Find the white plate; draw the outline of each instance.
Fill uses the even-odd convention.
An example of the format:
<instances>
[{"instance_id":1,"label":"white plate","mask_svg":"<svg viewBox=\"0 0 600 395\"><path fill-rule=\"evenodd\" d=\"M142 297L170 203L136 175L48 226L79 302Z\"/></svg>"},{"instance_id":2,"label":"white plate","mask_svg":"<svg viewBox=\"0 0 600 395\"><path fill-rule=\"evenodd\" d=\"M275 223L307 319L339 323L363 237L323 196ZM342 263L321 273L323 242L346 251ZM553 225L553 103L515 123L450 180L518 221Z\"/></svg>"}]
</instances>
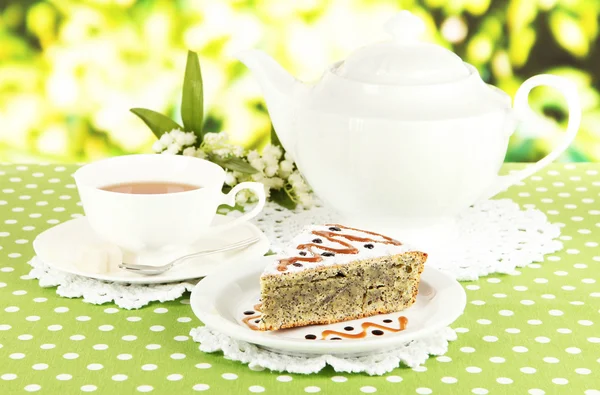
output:
<instances>
[{"instance_id":1,"label":"white plate","mask_svg":"<svg viewBox=\"0 0 600 395\"><path fill-rule=\"evenodd\" d=\"M362 355L400 347L412 340L423 337L452 323L463 313L466 303L466 295L462 287L456 280L434 268L426 266L421 278L418 297L414 305L401 312L376 316L327 325L316 325L298 328L264 332L250 329L242 320L252 315L243 312L255 311L253 307L258 301L260 290L259 278L264 268L273 258L263 257L239 266L234 270L228 265L220 268L199 282L192 291L191 306L194 312L207 327L214 329L234 339L248 342L277 352L296 355L307 355L326 354L350 356ZM365 338L332 340L331 334L326 340L321 340L321 335L324 330L333 330L345 333L361 333L361 324L369 322L392 328L398 328L400 316L404 316L409 320L406 329L402 331L381 330L375 334L369 329ZM314 340L306 339L306 335L314 335L318 338ZM350 326L353 330L344 330Z\"/></svg>"},{"instance_id":2,"label":"white plate","mask_svg":"<svg viewBox=\"0 0 600 395\"><path fill-rule=\"evenodd\" d=\"M190 259L159 275L151 276L145 276L120 269L106 273L95 273L86 271L75 264L78 258L78 251L77 246L101 241L93 231L86 218L82 217L58 225L43 232L36 237L33 244L34 250L38 257L47 265L58 270L95 279L121 283L144 284L175 282L202 277L207 275L222 264L233 261L238 262L255 259L263 256L269 249L270 243L264 234L254 225L246 223L218 234L208 236L190 247L193 252L227 245L254 236L259 236L260 240L256 243L243 249L228 252L194 259ZM217 215L214 221L215 225L225 220L224 216Z\"/></svg>"}]
</instances>

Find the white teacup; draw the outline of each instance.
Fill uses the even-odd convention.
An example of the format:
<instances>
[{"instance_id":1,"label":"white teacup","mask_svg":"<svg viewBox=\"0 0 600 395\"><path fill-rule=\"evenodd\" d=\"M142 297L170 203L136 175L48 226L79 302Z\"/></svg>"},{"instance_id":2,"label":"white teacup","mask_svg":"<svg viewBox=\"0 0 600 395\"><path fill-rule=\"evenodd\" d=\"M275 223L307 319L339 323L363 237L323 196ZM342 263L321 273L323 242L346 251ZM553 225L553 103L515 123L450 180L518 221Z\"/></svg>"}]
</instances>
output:
<instances>
[{"instance_id":1,"label":"white teacup","mask_svg":"<svg viewBox=\"0 0 600 395\"><path fill-rule=\"evenodd\" d=\"M256 216L264 206L266 199L263 185L255 182L245 182L235 186L227 195L221 192L225 178L225 172L220 166L205 160L189 156L148 154L122 156L101 160L81 167L72 175L75 179L86 216L92 228L101 238L122 248L125 253L130 253L140 256L155 252L176 249L191 245L202 237L234 227ZM99 188L131 182L163 182L187 184L201 188L175 193L149 194L133 194L108 191ZM239 217L217 226L211 226L218 207L223 204L234 206L236 193L245 189L251 189L258 197L258 203L253 209Z\"/></svg>"}]
</instances>

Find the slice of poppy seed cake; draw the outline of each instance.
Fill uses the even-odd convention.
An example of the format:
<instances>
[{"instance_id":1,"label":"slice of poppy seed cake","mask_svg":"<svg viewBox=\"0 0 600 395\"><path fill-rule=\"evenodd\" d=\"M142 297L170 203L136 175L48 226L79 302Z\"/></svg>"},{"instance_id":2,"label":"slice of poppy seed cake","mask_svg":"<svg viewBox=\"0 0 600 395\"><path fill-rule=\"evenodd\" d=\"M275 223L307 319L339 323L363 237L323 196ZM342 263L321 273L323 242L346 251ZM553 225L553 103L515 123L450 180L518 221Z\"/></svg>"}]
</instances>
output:
<instances>
[{"instance_id":1,"label":"slice of poppy seed cake","mask_svg":"<svg viewBox=\"0 0 600 395\"><path fill-rule=\"evenodd\" d=\"M278 255L272 264L266 268L260 279L261 285L262 316L259 325L260 330L275 330L315 324L326 324L399 311L410 307L415 301L421 274L427 257L427 253L411 250L394 239L375 233L339 225L308 226L293 241L284 254Z\"/></svg>"}]
</instances>

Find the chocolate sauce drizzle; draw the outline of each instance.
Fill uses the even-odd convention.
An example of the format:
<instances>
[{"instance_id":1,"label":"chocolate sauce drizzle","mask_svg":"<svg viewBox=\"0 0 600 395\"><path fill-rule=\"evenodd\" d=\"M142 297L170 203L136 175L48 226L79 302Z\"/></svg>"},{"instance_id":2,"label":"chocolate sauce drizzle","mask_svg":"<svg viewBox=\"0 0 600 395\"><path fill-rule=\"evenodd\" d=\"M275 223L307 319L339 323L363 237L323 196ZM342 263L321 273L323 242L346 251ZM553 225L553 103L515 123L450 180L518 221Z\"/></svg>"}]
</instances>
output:
<instances>
[{"instance_id":1,"label":"chocolate sauce drizzle","mask_svg":"<svg viewBox=\"0 0 600 395\"><path fill-rule=\"evenodd\" d=\"M366 338L369 328L376 328L372 333L377 336L383 335L385 331L394 333L402 331L406 329L409 320L404 316L399 316L398 319L399 327L397 328L383 325L369 321L363 322L361 325L362 331L358 333L347 333L355 328L351 327L344 327L345 332L330 330L325 330L321 332L321 340L327 340L329 336L334 336L329 338L329 340L340 340L344 338L349 339L355 339ZM261 313L262 303L254 305L253 310L258 313L251 316L245 316L242 320L251 330L259 330L259 326L254 323L253 321L260 318L262 314ZM311 340L317 339L317 335L306 335L305 338ZM384 319L383 323L391 323L392 319Z\"/></svg>"},{"instance_id":2,"label":"chocolate sauce drizzle","mask_svg":"<svg viewBox=\"0 0 600 395\"><path fill-rule=\"evenodd\" d=\"M335 330L327 330L323 331L321 335L323 340L326 340L328 336L334 335L334 336L351 339L356 339L363 338L367 336L367 330L370 328L376 328L382 330L393 332L399 332L405 330L408 323L408 319L404 316L398 317L399 327L397 328L390 327L367 321L361 324L362 331L358 333L353 334L353 333L334 331ZM384 333L378 333L375 335L381 335Z\"/></svg>"},{"instance_id":3,"label":"chocolate sauce drizzle","mask_svg":"<svg viewBox=\"0 0 600 395\"><path fill-rule=\"evenodd\" d=\"M253 308L255 312L259 313L260 314L256 314L246 317L242 320L250 329L254 330L258 330L260 328L254 323L249 321L251 321L260 318L262 314L261 313L262 303L259 303L255 305L254 304Z\"/></svg>"},{"instance_id":4,"label":"chocolate sauce drizzle","mask_svg":"<svg viewBox=\"0 0 600 395\"><path fill-rule=\"evenodd\" d=\"M297 246L297 250L308 250L311 256L298 256L279 260L279 264L276 269L281 272L286 271L288 266L297 262L321 262L323 258L315 249L331 252L337 254L356 254L360 251L351 244L348 241L352 241L364 243L373 243L388 244L400 246L402 243L389 237L377 233L349 227L337 224L326 224L325 226L356 231L381 238L384 240L377 240L367 237L363 237L346 234L335 231L316 230L311 232L314 235L322 237L332 242L340 245L345 248L334 248L315 243L311 243L301 244ZM338 239L344 237L347 241Z\"/></svg>"}]
</instances>

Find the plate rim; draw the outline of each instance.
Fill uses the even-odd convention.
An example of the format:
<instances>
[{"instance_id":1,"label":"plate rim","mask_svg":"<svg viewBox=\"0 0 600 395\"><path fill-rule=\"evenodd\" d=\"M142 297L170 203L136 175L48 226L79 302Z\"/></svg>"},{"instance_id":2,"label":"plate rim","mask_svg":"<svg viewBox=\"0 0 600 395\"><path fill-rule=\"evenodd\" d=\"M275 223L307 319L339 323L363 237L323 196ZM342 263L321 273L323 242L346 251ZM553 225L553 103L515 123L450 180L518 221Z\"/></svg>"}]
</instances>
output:
<instances>
[{"instance_id":1,"label":"plate rim","mask_svg":"<svg viewBox=\"0 0 600 395\"><path fill-rule=\"evenodd\" d=\"M446 327L458 319L464 312L467 302L467 296L465 290L455 278L434 267L426 267L420 277L435 286L433 288L438 289L446 284L457 299L451 302L457 307L445 320L437 322L415 332L407 332L404 336L398 335L392 336L362 339L358 342L310 342L300 339L289 339L260 335L265 332L251 330L229 320L220 315L214 303L218 290L228 286L220 281L212 281L212 278L226 274L229 279L228 285L242 277L244 272L258 270L260 264L273 257L268 256L245 262L248 267L244 270L230 271L229 265L222 266L197 283L193 289L190 298L190 305L194 313L206 327L217 331L237 340L244 341L259 346L291 353L298 352L309 355L340 354L359 354L373 348L382 349L389 347L399 347L409 341L417 340Z\"/></svg>"},{"instance_id":2,"label":"plate rim","mask_svg":"<svg viewBox=\"0 0 600 395\"><path fill-rule=\"evenodd\" d=\"M48 233L59 227L78 222L87 222L86 216L81 216L55 225L37 234L32 244L35 256L45 264L56 270L73 275L80 276L95 280L123 284L149 285L150 284L164 284L194 280L208 275L187 277L178 276L171 279L164 279L156 280L157 276L143 276L127 278L119 277L111 277L101 273L96 274L77 270L65 269L62 265L57 265L50 260L44 260L39 253L39 245L41 238L46 237ZM242 251L254 251L251 249L257 249L256 255L261 255L256 257L241 257L240 259L244 261L251 260L259 258L269 251L270 247L270 242L264 233L255 225L249 221L239 224L238 227L249 227L261 239L255 244L247 247ZM227 265L234 263L227 260L224 264ZM240 261L234 257L234 262ZM217 264L217 269L223 264ZM230 229L225 231L227 233Z\"/></svg>"}]
</instances>

